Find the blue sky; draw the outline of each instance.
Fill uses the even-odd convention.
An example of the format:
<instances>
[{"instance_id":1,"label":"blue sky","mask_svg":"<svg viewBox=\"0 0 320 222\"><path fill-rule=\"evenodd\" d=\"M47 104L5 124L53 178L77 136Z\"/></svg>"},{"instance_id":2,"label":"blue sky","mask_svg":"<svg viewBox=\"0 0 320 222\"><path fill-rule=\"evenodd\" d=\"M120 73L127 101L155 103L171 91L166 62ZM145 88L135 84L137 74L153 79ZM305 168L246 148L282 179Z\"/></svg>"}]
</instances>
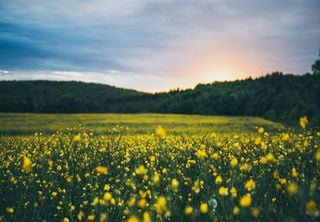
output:
<instances>
[{"instance_id":1,"label":"blue sky","mask_svg":"<svg viewBox=\"0 0 320 222\"><path fill-rule=\"evenodd\" d=\"M314 0L241 0L199 0L195 1L185 0L124 0L120 1L98 0L87 1L83 0L57 0L53 1L33 0L0 0L0 80L26 79L75 80L101 83L151 92L162 91L178 87L193 87L200 82L209 82L217 80L231 80L253 76L258 76L276 71L299 74L310 72L311 65L317 57L320 46L320 0Z\"/></svg>"}]
</instances>

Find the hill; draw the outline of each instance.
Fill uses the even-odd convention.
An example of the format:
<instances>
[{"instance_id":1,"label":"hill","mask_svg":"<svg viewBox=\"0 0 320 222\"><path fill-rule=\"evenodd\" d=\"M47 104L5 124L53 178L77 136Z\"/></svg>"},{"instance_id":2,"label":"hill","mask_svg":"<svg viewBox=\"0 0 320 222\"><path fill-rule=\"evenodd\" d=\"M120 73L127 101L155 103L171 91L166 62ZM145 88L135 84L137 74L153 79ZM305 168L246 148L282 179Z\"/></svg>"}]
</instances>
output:
<instances>
[{"instance_id":1,"label":"hill","mask_svg":"<svg viewBox=\"0 0 320 222\"><path fill-rule=\"evenodd\" d=\"M314 125L320 125L320 75L316 74L296 75L286 75L278 72L258 78L233 81L217 82L209 84L199 84L193 89L171 91L167 93L161 93L151 94L94 83L45 81L0 81L0 112L23 112L46 113L159 113L197 114L214 115L249 116L258 116L273 120L289 123L295 123L300 116L307 115Z\"/></svg>"}]
</instances>

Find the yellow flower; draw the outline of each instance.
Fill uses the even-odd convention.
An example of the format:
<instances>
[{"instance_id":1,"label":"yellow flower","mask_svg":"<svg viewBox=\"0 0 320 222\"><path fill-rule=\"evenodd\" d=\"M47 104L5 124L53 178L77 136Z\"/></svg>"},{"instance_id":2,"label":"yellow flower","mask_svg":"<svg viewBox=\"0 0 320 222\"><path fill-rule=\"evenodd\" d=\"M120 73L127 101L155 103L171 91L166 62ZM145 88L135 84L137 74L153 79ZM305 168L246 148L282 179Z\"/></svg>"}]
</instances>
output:
<instances>
[{"instance_id":1,"label":"yellow flower","mask_svg":"<svg viewBox=\"0 0 320 222\"><path fill-rule=\"evenodd\" d=\"M221 176L219 176L221 175L217 176L215 180L215 184L217 184L217 185L222 183L222 181L223 181Z\"/></svg>"},{"instance_id":2,"label":"yellow flower","mask_svg":"<svg viewBox=\"0 0 320 222\"><path fill-rule=\"evenodd\" d=\"M222 186L222 187L219 188L219 194L222 196L227 196L228 194L228 188Z\"/></svg>"},{"instance_id":3,"label":"yellow flower","mask_svg":"<svg viewBox=\"0 0 320 222\"><path fill-rule=\"evenodd\" d=\"M128 205L130 207L131 207L135 206L136 200L136 199L137 198L133 197L129 200Z\"/></svg>"},{"instance_id":4,"label":"yellow flower","mask_svg":"<svg viewBox=\"0 0 320 222\"><path fill-rule=\"evenodd\" d=\"M204 159L202 158L207 157L207 154L205 150L203 149L201 149L196 152L196 156L200 159Z\"/></svg>"},{"instance_id":5,"label":"yellow flower","mask_svg":"<svg viewBox=\"0 0 320 222\"><path fill-rule=\"evenodd\" d=\"M275 159L272 153L268 153L266 156L267 160L270 162L274 162Z\"/></svg>"},{"instance_id":6,"label":"yellow flower","mask_svg":"<svg viewBox=\"0 0 320 222\"><path fill-rule=\"evenodd\" d=\"M190 206L186 206L184 210L184 214L188 216L192 214L193 212L193 208Z\"/></svg>"},{"instance_id":7,"label":"yellow flower","mask_svg":"<svg viewBox=\"0 0 320 222\"><path fill-rule=\"evenodd\" d=\"M14 207L6 207L6 212L11 214L14 213Z\"/></svg>"},{"instance_id":8,"label":"yellow flower","mask_svg":"<svg viewBox=\"0 0 320 222\"><path fill-rule=\"evenodd\" d=\"M143 166L145 165L140 165L135 171L137 175L143 176L147 174L148 170Z\"/></svg>"},{"instance_id":9,"label":"yellow flower","mask_svg":"<svg viewBox=\"0 0 320 222\"><path fill-rule=\"evenodd\" d=\"M31 172L32 168L32 163L30 159L28 157L24 157L23 164L23 166L22 167L25 172Z\"/></svg>"},{"instance_id":10,"label":"yellow flower","mask_svg":"<svg viewBox=\"0 0 320 222\"><path fill-rule=\"evenodd\" d=\"M317 161L319 161L320 163L320 149L318 150L317 151L315 155L316 162Z\"/></svg>"},{"instance_id":11,"label":"yellow flower","mask_svg":"<svg viewBox=\"0 0 320 222\"><path fill-rule=\"evenodd\" d=\"M200 211L202 214L206 214L208 211L209 210L208 205L207 203L201 203L200 207Z\"/></svg>"},{"instance_id":12,"label":"yellow flower","mask_svg":"<svg viewBox=\"0 0 320 222\"><path fill-rule=\"evenodd\" d=\"M107 222L108 218L106 213L101 213L99 218L99 222Z\"/></svg>"},{"instance_id":13,"label":"yellow flower","mask_svg":"<svg viewBox=\"0 0 320 222\"><path fill-rule=\"evenodd\" d=\"M257 145L261 144L262 139L260 138L262 137L256 137L255 142L254 141L255 145Z\"/></svg>"},{"instance_id":14,"label":"yellow flower","mask_svg":"<svg viewBox=\"0 0 320 222\"><path fill-rule=\"evenodd\" d=\"M291 174L293 178L294 176L294 178L298 176L298 173L295 167L294 166L291 170Z\"/></svg>"},{"instance_id":15,"label":"yellow flower","mask_svg":"<svg viewBox=\"0 0 320 222\"><path fill-rule=\"evenodd\" d=\"M295 183L289 183L288 188L287 186L287 190L290 196L296 195L298 192L298 185Z\"/></svg>"},{"instance_id":16,"label":"yellow flower","mask_svg":"<svg viewBox=\"0 0 320 222\"><path fill-rule=\"evenodd\" d=\"M88 215L87 219L89 220L87 221L91 221L90 222L95 220L95 215L91 214L92 215Z\"/></svg>"},{"instance_id":17,"label":"yellow flower","mask_svg":"<svg viewBox=\"0 0 320 222\"><path fill-rule=\"evenodd\" d=\"M304 130L309 122L307 116L302 116L304 117L301 117L299 121L300 125Z\"/></svg>"},{"instance_id":18,"label":"yellow flower","mask_svg":"<svg viewBox=\"0 0 320 222\"><path fill-rule=\"evenodd\" d=\"M173 178L171 182L171 187L176 193L179 187L179 183L177 179Z\"/></svg>"},{"instance_id":19,"label":"yellow flower","mask_svg":"<svg viewBox=\"0 0 320 222\"><path fill-rule=\"evenodd\" d=\"M104 193L103 199L107 202L111 201L112 197L112 194L108 192Z\"/></svg>"},{"instance_id":20,"label":"yellow flower","mask_svg":"<svg viewBox=\"0 0 320 222\"><path fill-rule=\"evenodd\" d=\"M257 218L260 214L260 209L256 207L253 207L251 210L251 215L255 218Z\"/></svg>"},{"instance_id":21,"label":"yellow flower","mask_svg":"<svg viewBox=\"0 0 320 222\"><path fill-rule=\"evenodd\" d=\"M129 217L127 221L128 222L140 222L139 218L137 218L137 217L133 215Z\"/></svg>"},{"instance_id":22,"label":"yellow flower","mask_svg":"<svg viewBox=\"0 0 320 222\"><path fill-rule=\"evenodd\" d=\"M143 222L152 222L152 220L151 216L148 212L144 212L143 215Z\"/></svg>"},{"instance_id":23,"label":"yellow flower","mask_svg":"<svg viewBox=\"0 0 320 222\"><path fill-rule=\"evenodd\" d=\"M240 200L240 206L245 207L249 207L251 205L252 199L251 195L249 194L247 194L243 196Z\"/></svg>"},{"instance_id":24,"label":"yellow flower","mask_svg":"<svg viewBox=\"0 0 320 222\"><path fill-rule=\"evenodd\" d=\"M264 156L260 158L259 163L263 164L267 164L268 160L266 156L265 158Z\"/></svg>"},{"instance_id":25,"label":"yellow flower","mask_svg":"<svg viewBox=\"0 0 320 222\"><path fill-rule=\"evenodd\" d=\"M230 162L231 167L236 167L238 164L238 160L236 158L232 158Z\"/></svg>"},{"instance_id":26,"label":"yellow flower","mask_svg":"<svg viewBox=\"0 0 320 222\"><path fill-rule=\"evenodd\" d=\"M54 191L51 193L52 197L56 197L57 196L57 192Z\"/></svg>"},{"instance_id":27,"label":"yellow flower","mask_svg":"<svg viewBox=\"0 0 320 222\"><path fill-rule=\"evenodd\" d=\"M237 191L235 187L232 187L230 192L231 192L232 197L237 197Z\"/></svg>"},{"instance_id":28,"label":"yellow flower","mask_svg":"<svg viewBox=\"0 0 320 222\"><path fill-rule=\"evenodd\" d=\"M194 183L192 187L192 192L193 190L196 194L200 192L200 191L203 186L204 182L199 180L198 178Z\"/></svg>"},{"instance_id":29,"label":"yellow flower","mask_svg":"<svg viewBox=\"0 0 320 222\"><path fill-rule=\"evenodd\" d=\"M246 172L250 171L251 167L246 163L244 163L244 164L240 166L240 170L242 171L246 171Z\"/></svg>"},{"instance_id":30,"label":"yellow flower","mask_svg":"<svg viewBox=\"0 0 320 222\"><path fill-rule=\"evenodd\" d=\"M73 139L74 142L79 142L81 138L80 134L78 134L74 136Z\"/></svg>"},{"instance_id":31,"label":"yellow flower","mask_svg":"<svg viewBox=\"0 0 320 222\"><path fill-rule=\"evenodd\" d=\"M158 184L160 180L160 177L158 173L157 172L153 175L152 182L153 180L153 184Z\"/></svg>"},{"instance_id":32,"label":"yellow flower","mask_svg":"<svg viewBox=\"0 0 320 222\"><path fill-rule=\"evenodd\" d=\"M237 206L236 205L233 209L232 213L234 214L232 215L238 215L240 211L239 207Z\"/></svg>"},{"instance_id":33,"label":"yellow flower","mask_svg":"<svg viewBox=\"0 0 320 222\"><path fill-rule=\"evenodd\" d=\"M160 214L162 214L167 211L167 202L165 197L164 196L160 196L157 200L155 204L154 205L155 208L157 213Z\"/></svg>"},{"instance_id":34,"label":"yellow flower","mask_svg":"<svg viewBox=\"0 0 320 222\"><path fill-rule=\"evenodd\" d=\"M212 159L217 160L218 160L219 156L219 154L217 153L213 153L211 156Z\"/></svg>"},{"instance_id":35,"label":"yellow flower","mask_svg":"<svg viewBox=\"0 0 320 222\"><path fill-rule=\"evenodd\" d=\"M315 201L313 200L311 200L307 202L306 207L306 214L310 216L315 216L319 215L319 210L317 209L317 205Z\"/></svg>"},{"instance_id":36,"label":"yellow flower","mask_svg":"<svg viewBox=\"0 0 320 222\"><path fill-rule=\"evenodd\" d=\"M108 172L108 168L104 166L98 166L97 165L96 170L99 174L106 175Z\"/></svg>"},{"instance_id":37,"label":"yellow flower","mask_svg":"<svg viewBox=\"0 0 320 222\"><path fill-rule=\"evenodd\" d=\"M165 137L166 135L166 131L160 126L158 126L155 130L155 134L159 137Z\"/></svg>"},{"instance_id":38,"label":"yellow flower","mask_svg":"<svg viewBox=\"0 0 320 222\"><path fill-rule=\"evenodd\" d=\"M260 134L263 134L264 132L264 128L260 127L258 130L259 135Z\"/></svg>"},{"instance_id":39,"label":"yellow flower","mask_svg":"<svg viewBox=\"0 0 320 222\"><path fill-rule=\"evenodd\" d=\"M146 199L140 199L137 204L138 207L142 209L146 206L147 202Z\"/></svg>"},{"instance_id":40,"label":"yellow flower","mask_svg":"<svg viewBox=\"0 0 320 222\"><path fill-rule=\"evenodd\" d=\"M283 141L288 142L289 142L290 138L289 134L285 134L282 138Z\"/></svg>"},{"instance_id":41,"label":"yellow flower","mask_svg":"<svg viewBox=\"0 0 320 222\"><path fill-rule=\"evenodd\" d=\"M80 211L77 216L77 218L79 221L83 221L82 220L84 216L84 212L82 211Z\"/></svg>"},{"instance_id":42,"label":"yellow flower","mask_svg":"<svg viewBox=\"0 0 320 222\"><path fill-rule=\"evenodd\" d=\"M256 185L254 181L254 180L251 179L247 181L246 180L245 187L247 191L251 191L255 189Z\"/></svg>"},{"instance_id":43,"label":"yellow flower","mask_svg":"<svg viewBox=\"0 0 320 222\"><path fill-rule=\"evenodd\" d=\"M69 218L65 217L63 218L63 222L69 222L70 221Z\"/></svg>"}]
</instances>

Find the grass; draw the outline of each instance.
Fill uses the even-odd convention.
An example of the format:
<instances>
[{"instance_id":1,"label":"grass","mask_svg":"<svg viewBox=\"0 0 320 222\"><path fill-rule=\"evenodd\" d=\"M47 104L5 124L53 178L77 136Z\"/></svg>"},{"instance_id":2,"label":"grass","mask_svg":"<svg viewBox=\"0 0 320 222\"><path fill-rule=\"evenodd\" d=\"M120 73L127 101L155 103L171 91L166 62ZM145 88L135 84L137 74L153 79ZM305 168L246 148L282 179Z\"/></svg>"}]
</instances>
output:
<instances>
[{"instance_id":1,"label":"grass","mask_svg":"<svg viewBox=\"0 0 320 222\"><path fill-rule=\"evenodd\" d=\"M4 135L0 136L0 221L97 221L101 222L114 221L141 222L164 221L310 221L319 221L320 209L320 131L316 129L309 129L306 117L300 119L301 128L287 129L276 123L259 118L249 117L217 117L190 115L130 114L63 114L59 115L35 114L1 114L1 131Z\"/></svg>"},{"instance_id":2,"label":"grass","mask_svg":"<svg viewBox=\"0 0 320 222\"><path fill-rule=\"evenodd\" d=\"M257 127L263 127L269 131L276 131L283 128L281 124L257 117L238 117L216 116L187 115L165 114L24 114L0 113L0 134L5 135L13 135L32 134L36 132L52 133L56 131L62 131L71 128L82 131L93 130L98 133L106 132L117 126L124 128L129 128L129 134L146 134L152 132L159 125L165 128L168 133L173 133L202 134L214 132L225 133L234 132L238 133L243 132L255 132Z\"/></svg>"}]
</instances>

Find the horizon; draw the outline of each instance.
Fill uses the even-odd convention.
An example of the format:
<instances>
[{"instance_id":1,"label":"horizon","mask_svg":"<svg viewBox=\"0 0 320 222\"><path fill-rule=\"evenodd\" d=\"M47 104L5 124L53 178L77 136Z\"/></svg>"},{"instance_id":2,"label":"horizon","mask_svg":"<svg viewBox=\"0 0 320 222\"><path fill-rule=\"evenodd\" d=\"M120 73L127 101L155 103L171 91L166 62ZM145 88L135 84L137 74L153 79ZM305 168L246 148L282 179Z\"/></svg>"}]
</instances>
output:
<instances>
[{"instance_id":1,"label":"horizon","mask_svg":"<svg viewBox=\"0 0 320 222\"><path fill-rule=\"evenodd\" d=\"M115 85L112 85L107 83L95 82L91 81L73 80L46 79L18 79L6 80L0 79L0 82L5 81L9 82L20 81L24 82L33 81L38 81L59 82L74 82L88 84L92 84L103 85L112 87L120 89L137 91L137 92L149 94L166 93L168 93L172 91L178 91L176 90L182 91L189 90L193 90L199 85L203 85L228 82L245 81L250 79L255 80L262 78L264 78L270 75L277 74L296 76L302 76L310 74L311 75L312 73L295 74L291 73L284 73L280 71L275 71L271 73L267 73L263 75L254 77L250 76L241 78L239 78L232 80L217 80L210 82L199 82L195 85L191 87L187 87L183 88L179 87L179 86L171 88L167 90L159 91L147 91L139 90L132 88L128 88ZM1 72L3 70L0 70L0 74Z\"/></svg>"},{"instance_id":2,"label":"horizon","mask_svg":"<svg viewBox=\"0 0 320 222\"><path fill-rule=\"evenodd\" d=\"M310 72L312 63L316 60L320 46L319 12L320 2L316 0L304 1L257 1L247 0L240 2L235 0L225 1L216 1L202 0L195 3L187 1L161 1L129 0L117 2L98 0L87 2L77 0L46 2L35 0L26 2L20 0L13 2L3 2L0 9L0 80L38 80L76 81L98 83L117 87L152 93L172 90L193 88L199 84L211 83L215 81L232 81L263 76L276 71L298 75Z\"/></svg>"}]
</instances>

